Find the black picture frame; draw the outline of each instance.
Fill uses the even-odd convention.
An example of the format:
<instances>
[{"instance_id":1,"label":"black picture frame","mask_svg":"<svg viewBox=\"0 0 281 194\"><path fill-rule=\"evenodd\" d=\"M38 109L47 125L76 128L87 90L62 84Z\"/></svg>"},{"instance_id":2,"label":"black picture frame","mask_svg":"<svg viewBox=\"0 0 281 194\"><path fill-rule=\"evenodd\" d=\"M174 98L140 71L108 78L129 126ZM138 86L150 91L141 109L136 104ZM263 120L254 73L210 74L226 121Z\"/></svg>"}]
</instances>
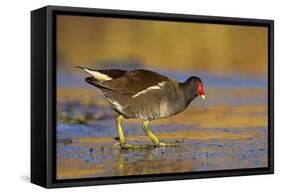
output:
<instances>
[{"instance_id":1,"label":"black picture frame","mask_svg":"<svg viewBox=\"0 0 281 194\"><path fill-rule=\"evenodd\" d=\"M274 76L273 72L274 66L274 20L253 19L222 17L160 13L129 11L84 8L53 6L47 6L31 12L31 182L38 185L48 188L95 185L129 183L155 181L161 181L202 178L221 177L249 175L270 174L274 174ZM219 24L246 25L247 26L264 26L268 28L268 106L268 162L269 166L266 168L260 168L212 171L160 174L158 175L140 175L116 177L88 178L82 179L60 180L56 180L55 172L56 168L56 135L55 131L56 127L56 18L57 14L70 15L97 16L119 18L126 18L155 20L189 22Z\"/></svg>"}]
</instances>

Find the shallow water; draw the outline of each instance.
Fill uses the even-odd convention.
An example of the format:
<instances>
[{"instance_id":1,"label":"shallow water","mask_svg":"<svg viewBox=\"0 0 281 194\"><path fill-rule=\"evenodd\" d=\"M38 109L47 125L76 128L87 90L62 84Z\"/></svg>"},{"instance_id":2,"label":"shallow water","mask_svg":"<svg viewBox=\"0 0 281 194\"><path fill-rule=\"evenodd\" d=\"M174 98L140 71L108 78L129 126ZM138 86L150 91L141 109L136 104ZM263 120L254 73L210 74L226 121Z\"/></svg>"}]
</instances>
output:
<instances>
[{"instance_id":1,"label":"shallow water","mask_svg":"<svg viewBox=\"0 0 281 194\"><path fill-rule=\"evenodd\" d=\"M183 112L170 118L152 121L150 127L160 140L167 141L174 139L184 140L177 147L131 150L121 150L116 139L115 118L117 114L113 112L97 88L81 87L85 85L82 80L80 85L79 78L71 77L62 72L64 79L58 80L58 93L57 154L57 178L62 179L113 176L167 173L231 169L264 167L268 166L267 155L267 91L263 88L266 84L265 80L252 77L243 77L236 75L228 76L208 75L204 73L197 73L204 77L207 98L204 102L198 98ZM151 143L142 130L140 120L131 119L124 121L123 126L128 143L136 144ZM165 72L169 76L182 81L183 77L182 73L176 72Z\"/></svg>"}]
</instances>

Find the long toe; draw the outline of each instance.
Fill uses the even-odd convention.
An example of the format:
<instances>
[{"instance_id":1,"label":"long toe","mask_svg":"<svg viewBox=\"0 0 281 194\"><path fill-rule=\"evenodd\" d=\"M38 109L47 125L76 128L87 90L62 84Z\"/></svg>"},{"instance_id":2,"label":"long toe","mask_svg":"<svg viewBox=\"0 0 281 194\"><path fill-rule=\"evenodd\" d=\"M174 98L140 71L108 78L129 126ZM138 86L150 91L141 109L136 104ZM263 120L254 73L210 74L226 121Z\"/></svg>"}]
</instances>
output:
<instances>
[{"instance_id":1,"label":"long toe","mask_svg":"<svg viewBox=\"0 0 281 194\"><path fill-rule=\"evenodd\" d=\"M154 145L156 147L170 147L179 146L181 142L184 142L181 140L172 140L174 141L166 142L160 142Z\"/></svg>"},{"instance_id":2,"label":"long toe","mask_svg":"<svg viewBox=\"0 0 281 194\"><path fill-rule=\"evenodd\" d=\"M152 149L154 146L151 144L143 144L135 145L124 143L126 144L120 144L120 147L123 149L127 149L125 150L132 149Z\"/></svg>"}]
</instances>

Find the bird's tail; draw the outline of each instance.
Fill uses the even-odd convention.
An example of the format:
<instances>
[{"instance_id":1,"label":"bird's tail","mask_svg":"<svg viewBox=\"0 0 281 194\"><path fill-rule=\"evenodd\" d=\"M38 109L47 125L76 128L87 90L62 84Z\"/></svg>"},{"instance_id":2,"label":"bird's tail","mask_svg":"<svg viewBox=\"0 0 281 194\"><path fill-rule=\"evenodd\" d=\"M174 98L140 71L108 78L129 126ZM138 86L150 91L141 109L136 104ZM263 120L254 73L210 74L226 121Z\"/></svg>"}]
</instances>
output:
<instances>
[{"instance_id":1,"label":"bird's tail","mask_svg":"<svg viewBox=\"0 0 281 194\"><path fill-rule=\"evenodd\" d=\"M77 66L75 67L83 70L89 74L93 77L98 81L107 81L112 80L112 78L106 74L101 72L102 71L96 70L92 70L92 69L80 66Z\"/></svg>"}]
</instances>

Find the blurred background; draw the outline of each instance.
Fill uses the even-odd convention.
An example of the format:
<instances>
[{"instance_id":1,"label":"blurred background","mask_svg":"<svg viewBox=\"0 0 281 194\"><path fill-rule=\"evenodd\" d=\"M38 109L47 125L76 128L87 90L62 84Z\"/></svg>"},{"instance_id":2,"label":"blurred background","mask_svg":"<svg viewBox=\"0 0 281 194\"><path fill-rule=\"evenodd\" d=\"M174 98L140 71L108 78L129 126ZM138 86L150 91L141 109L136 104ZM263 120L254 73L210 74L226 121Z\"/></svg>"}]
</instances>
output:
<instances>
[{"instance_id":1,"label":"blurred background","mask_svg":"<svg viewBox=\"0 0 281 194\"><path fill-rule=\"evenodd\" d=\"M58 64L71 69L76 65L82 65L90 67L110 63L118 63L122 64L135 63L139 63L147 67L162 68L190 72L195 71L199 71L230 74L235 73L247 75L256 75L266 78L267 72L267 28L263 27L257 27L230 25L224 25L192 23L140 20L103 18L95 17L63 16L58 16L57 21L57 34Z\"/></svg>"}]
</instances>

